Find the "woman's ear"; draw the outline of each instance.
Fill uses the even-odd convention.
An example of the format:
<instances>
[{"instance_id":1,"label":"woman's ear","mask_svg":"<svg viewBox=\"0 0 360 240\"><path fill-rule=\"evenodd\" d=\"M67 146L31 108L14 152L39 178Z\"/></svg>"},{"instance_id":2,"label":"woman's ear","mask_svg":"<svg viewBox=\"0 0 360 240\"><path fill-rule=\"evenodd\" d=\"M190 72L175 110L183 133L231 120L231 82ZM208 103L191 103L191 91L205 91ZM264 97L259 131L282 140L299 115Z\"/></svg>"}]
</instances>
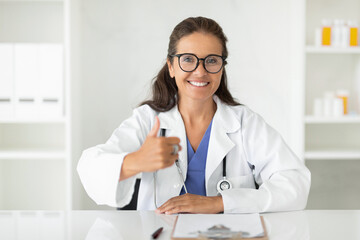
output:
<instances>
[{"instance_id":1,"label":"woman's ear","mask_svg":"<svg viewBox=\"0 0 360 240\"><path fill-rule=\"evenodd\" d=\"M174 78L175 77L174 70L174 69L169 59L167 59L167 64L169 72L171 78Z\"/></svg>"}]
</instances>

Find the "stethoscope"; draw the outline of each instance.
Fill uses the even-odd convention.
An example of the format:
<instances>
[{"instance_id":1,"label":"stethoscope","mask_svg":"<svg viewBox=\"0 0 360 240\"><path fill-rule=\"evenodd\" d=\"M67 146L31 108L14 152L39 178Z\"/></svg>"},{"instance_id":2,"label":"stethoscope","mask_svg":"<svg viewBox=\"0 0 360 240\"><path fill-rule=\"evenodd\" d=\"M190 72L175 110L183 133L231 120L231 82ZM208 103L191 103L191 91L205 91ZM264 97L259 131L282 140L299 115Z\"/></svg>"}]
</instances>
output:
<instances>
[{"instance_id":1,"label":"stethoscope","mask_svg":"<svg viewBox=\"0 0 360 240\"><path fill-rule=\"evenodd\" d=\"M231 182L227 179L226 174L226 155L223 160L223 177L217 184L217 189L218 193L221 193L223 191L228 190L232 188L232 186Z\"/></svg>"},{"instance_id":2,"label":"stethoscope","mask_svg":"<svg viewBox=\"0 0 360 240\"><path fill-rule=\"evenodd\" d=\"M231 182L227 179L226 174L226 155L223 160L223 178L217 182L217 189L218 193L220 193L226 190L228 190L232 188L232 186ZM176 160L175 163L185 191L185 193L189 193L188 192L186 188L185 182L180 165L178 160ZM158 208L157 204L156 195L156 186L157 172L156 170L153 174L154 180L154 204L156 208ZM161 137L165 137L166 129L161 128L163 129L160 130L160 135Z\"/></svg>"}]
</instances>

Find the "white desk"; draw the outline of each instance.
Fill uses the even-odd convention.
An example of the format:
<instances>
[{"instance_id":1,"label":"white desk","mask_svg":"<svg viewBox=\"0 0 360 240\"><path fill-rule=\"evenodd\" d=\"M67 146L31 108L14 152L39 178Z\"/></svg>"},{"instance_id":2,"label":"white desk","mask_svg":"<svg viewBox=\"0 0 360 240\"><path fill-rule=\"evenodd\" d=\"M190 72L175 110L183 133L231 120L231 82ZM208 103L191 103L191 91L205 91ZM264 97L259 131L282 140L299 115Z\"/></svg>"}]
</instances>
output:
<instances>
[{"instance_id":1,"label":"white desk","mask_svg":"<svg viewBox=\"0 0 360 240\"><path fill-rule=\"evenodd\" d=\"M151 211L81 211L61 212L39 211L0 211L0 240L30 240L34 239L39 240L45 239L58 240L78 240L82 239L93 240L100 240L104 239L113 240L149 239L152 232L161 226L165 228L158 240L169 239L176 216L158 215ZM331 240L332 239L340 240L345 239L360 239L360 210L352 210L348 211L336 210L329 211L317 210L305 211L263 214L263 215L270 240L321 239Z\"/></svg>"}]
</instances>

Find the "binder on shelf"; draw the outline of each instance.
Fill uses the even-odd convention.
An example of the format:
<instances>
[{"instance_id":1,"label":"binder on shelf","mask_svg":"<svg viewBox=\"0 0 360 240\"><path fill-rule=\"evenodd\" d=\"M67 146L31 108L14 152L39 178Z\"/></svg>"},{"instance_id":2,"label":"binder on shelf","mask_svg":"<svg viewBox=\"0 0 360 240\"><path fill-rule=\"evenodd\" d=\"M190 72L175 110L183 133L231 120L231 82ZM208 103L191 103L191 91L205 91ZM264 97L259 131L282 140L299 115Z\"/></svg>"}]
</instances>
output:
<instances>
[{"instance_id":1,"label":"binder on shelf","mask_svg":"<svg viewBox=\"0 0 360 240\"><path fill-rule=\"evenodd\" d=\"M61 44L43 44L39 46L39 85L40 85L39 90L40 103L39 106L39 116L46 118L59 118L63 116L62 112L63 102L63 48Z\"/></svg>"},{"instance_id":2,"label":"binder on shelf","mask_svg":"<svg viewBox=\"0 0 360 240\"><path fill-rule=\"evenodd\" d=\"M15 64L14 68L15 92L15 118L30 118L38 116L38 108L37 104L39 100L38 97L39 77L38 62L38 48L37 44L15 44L14 47Z\"/></svg>"},{"instance_id":3,"label":"binder on shelf","mask_svg":"<svg viewBox=\"0 0 360 240\"><path fill-rule=\"evenodd\" d=\"M13 117L14 103L13 105L14 100L13 91L13 64L14 60L13 51L13 44L7 44L2 43L4 44L0 44L0 119L9 119Z\"/></svg>"},{"instance_id":4,"label":"binder on shelf","mask_svg":"<svg viewBox=\"0 0 360 240\"><path fill-rule=\"evenodd\" d=\"M15 117L18 119L54 119L62 117L63 99L63 48L61 44L15 44L15 94L16 98L15 111Z\"/></svg>"}]
</instances>

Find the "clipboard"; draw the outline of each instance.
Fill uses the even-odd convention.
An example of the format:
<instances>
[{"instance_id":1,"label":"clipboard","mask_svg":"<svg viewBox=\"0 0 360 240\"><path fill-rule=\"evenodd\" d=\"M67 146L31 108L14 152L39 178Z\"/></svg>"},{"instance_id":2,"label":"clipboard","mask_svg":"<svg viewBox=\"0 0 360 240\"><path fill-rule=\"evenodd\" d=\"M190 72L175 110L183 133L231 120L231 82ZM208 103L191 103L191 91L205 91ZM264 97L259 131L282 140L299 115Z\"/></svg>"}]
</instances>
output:
<instances>
[{"instance_id":1,"label":"clipboard","mask_svg":"<svg viewBox=\"0 0 360 240\"><path fill-rule=\"evenodd\" d=\"M231 238L234 239L241 239L260 240L268 240L268 236L266 227L264 221L263 216L260 216L260 219L262 227L264 231L264 236L260 237L246 238ZM182 238L174 237L174 234L175 228L177 224L178 218L180 216L177 216L175 221L174 226L171 233L171 240L189 240L204 239L202 238Z\"/></svg>"}]
</instances>

